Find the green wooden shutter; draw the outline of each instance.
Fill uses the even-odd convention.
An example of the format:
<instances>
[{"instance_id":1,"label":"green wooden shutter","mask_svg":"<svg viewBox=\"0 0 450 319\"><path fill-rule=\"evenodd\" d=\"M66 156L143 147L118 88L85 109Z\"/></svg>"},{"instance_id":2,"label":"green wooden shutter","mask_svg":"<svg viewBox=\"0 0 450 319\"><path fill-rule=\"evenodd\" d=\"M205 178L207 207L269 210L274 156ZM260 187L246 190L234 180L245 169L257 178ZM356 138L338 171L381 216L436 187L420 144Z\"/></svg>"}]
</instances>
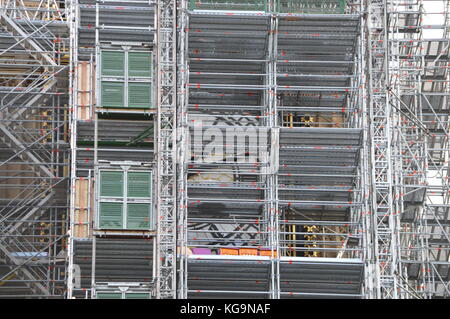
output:
<instances>
[{"instance_id":1,"label":"green wooden shutter","mask_svg":"<svg viewBox=\"0 0 450 319\"><path fill-rule=\"evenodd\" d=\"M128 107L145 108L151 108L151 83L142 83L130 82L128 85Z\"/></svg>"},{"instance_id":2,"label":"green wooden shutter","mask_svg":"<svg viewBox=\"0 0 450 319\"><path fill-rule=\"evenodd\" d=\"M143 52L130 52L128 56L128 77L151 77L151 53Z\"/></svg>"},{"instance_id":3,"label":"green wooden shutter","mask_svg":"<svg viewBox=\"0 0 450 319\"><path fill-rule=\"evenodd\" d=\"M125 299L150 299L149 293L126 293L125 295Z\"/></svg>"},{"instance_id":4,"label":"green wooden shutter","mask_svg":"<svg viewBox=\"0 0 450 319\"><path fill-rule=\"evenodd\" d=\"M101 86L101 103L103 107L124 107L124 83L120 82L112 82L102 81Z\"/></svg>"},{"instance_id":5,"label":"green wooden shutter","mask_svg":"<svg viewBox=\"0 0 450 319\"><path fill-rule=\"evenodd\" d=\"M123 229L123 203L104 202L100 202L100 213L99 224L100 228L105 229Z\"/></svg>"},{"instance_id":6,"label":"green wooden shutter","mask_svg":"<svg viewBox=\"0 0 450 319\"><path fill-rule=\"evenodd\" d=\"M150 229L150 204L140 203L129 203L127 206L127 229Z\"/></svg>"},{"instance_id":7,"label":"green wooden shutter","mask_svg":"<svg viewBox=\"0 0 450 319\"><path fill-rule=\"evenodd\" d=\"M122 299L122 294L120 293L107 293L101 292L103 293L99 293L95 294L98 296L95 298L100 299Z\"/></svg>"},{"instance_id":8,"label":"green wooden shutter","mask_svg":"<svg viewBox=\"0 0 450 319\"><path fill-rule=\"evenodd\" d=\"M101 76L115 76L124 77L124 65L125 67L124 59L125 55L124 52L114 51L101 51Z\"/></svg>"},{"instance_id":9,"label":"green wooden shutter","mask_svg":"<svg viewBox=\"0 0 450 319\"><path fill-rule=\"evenodd\" d=\"M128 190L127 197L142 197L147 198L151 197L151 173L145 172L128 172Z\"/></svg>"},{"instance_id":10,"label":"green wooden shutter","mask_svg":"<svg viewBox=\"0 0 450 319\"><path fill-rule=\"evenodd\" d=\"M124 173L115 171L102 171L100 174L100 196L123 197L123 193Z\"/></svg>"}]
</instances>

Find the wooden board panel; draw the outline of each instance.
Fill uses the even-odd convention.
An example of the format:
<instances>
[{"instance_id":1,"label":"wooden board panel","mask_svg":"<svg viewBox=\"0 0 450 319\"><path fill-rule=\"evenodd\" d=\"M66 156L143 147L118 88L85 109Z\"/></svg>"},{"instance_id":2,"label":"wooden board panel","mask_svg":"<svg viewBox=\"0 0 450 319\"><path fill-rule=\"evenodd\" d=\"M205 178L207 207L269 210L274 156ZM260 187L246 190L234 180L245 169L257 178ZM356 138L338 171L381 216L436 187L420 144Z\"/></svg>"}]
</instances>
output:
<instances>
[{"instance_id":1,"label":"wooden board panel","mask_svg":"<svg viewBox=\"0 0 450 319\"><path fill-rule=\"evenodd\" d=\"M77 67L78 91L77 97L78 115L78 119L85 120L91 119L92 115L92 106L95 100L94 93L95 86L92 80L94 68L91 63L85 62L80 62Z\"/></svg>"},{"instance_id":2,"label":"wooden board panel","mask_svg":"<svg viewBox=\"0 0 450 319\"><path fill-rule=\"evenodd\" d=\"M75 211L73 225L74 223L73 236L76 238L87 238L91 237L92 221L92 206L93 202L92 189L92 184L89 179L81 178L76 180L75 185Z\"/></svg>"},{"instance_id":3,"label":"wooden board panel","mask_svg":"<svg viewBox=\"0 0 450 319\"><path fill-rule=\"evenodd\" d=\"M315 118L315 122L319 122L320 123L315 126L318 127L326 127L330 128L331 127L336 128L340 128L344 127L343 125L344 119L343 114L345 113L340 114L334 113L333 114L321 115L316 116Z\"/></svg>"}]
</instances>

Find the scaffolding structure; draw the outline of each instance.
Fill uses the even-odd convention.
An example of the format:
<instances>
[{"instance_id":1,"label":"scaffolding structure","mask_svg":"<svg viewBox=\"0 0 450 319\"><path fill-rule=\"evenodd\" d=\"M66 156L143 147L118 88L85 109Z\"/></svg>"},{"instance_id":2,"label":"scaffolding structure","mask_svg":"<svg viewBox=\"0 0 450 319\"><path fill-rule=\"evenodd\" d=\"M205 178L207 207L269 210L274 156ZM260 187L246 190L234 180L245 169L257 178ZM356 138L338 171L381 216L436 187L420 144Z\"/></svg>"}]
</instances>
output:
<instances>
[{"instance_id":1,"label":"scaffolding structure","mask_svg":"<svg viewBox=\"0 0 450 319\"><path fill-rule=\"evenodd\" d=\"M303 7L301 2L277 1L235 3L236 9L224 1L222 11L208 11L220 7L220 1L190 2L186 12L186 47L178 53L184 57L182 90L185 94L185 126L189 128L192 156L185 159L187 186L184 193L186 200L186 240L182 252L203 247L210 255L198 256L195 252L187 257L182 296L190 298L261 298L362 297L361 283L363 279L363 246L357 243L361 239L364 184L362 180L362 162L367 160L362 151L362 73L361 4L349 8L342 15L339 2L324 2L319 6ZM232 145L235 134L238 148L245 149L240 153L233 149L216 152L212 159L205 157L205 149L215 133L224 137L223 145ZM238 256L225 255L234 248L239 251ZM258 139L250 138L255 131Z\"/></svg>"},{"instance_id":2,"label":"scaffolding structure","mask_svg":"<svg viewBox=\"0 0 450 319\"><path fill-rule=\"evenodd\" d=\"M101 209L102 203L98 196L102 188L102 172L125 172L129 176L130 172L159 173L154 167L154 127L158 128L155 115L157 108L153 105L147 108L127 107L119 103L107 104L104 93L104 83L125 83L125 87L131 88L136 78L131 76L125 79L114 69L121 60L122 66L131 62L129 57L134 53L147 55L153 51L155 32L155 7L148 1L95 1L82 0L71 2L71 64L74 77L71 82L71 103L74 107L71 120L72 139L71 148L71 179L70 234L68 262L67 298L112 298L126 291L123 296L140 296L145 299L156 295L154 287L155 282L154 255L159 245L153 245L155 234L154 229L140 230L102 229L97 211ZM155 77L140 74L138 84L153 83ZM117 55L128 57L111 63L109 59ZM121 98L125 101L124 95L131 95L126 89ZM108 91L108 96L114 97L114 91ZM104 70L113 70L106 75Z\"/></svg>"},{"instance_id":3,"label":"scaffolding structure","mask_svg":"<svg viewBox=\"0 0 450 319\"><path fill-rule=\"evenodd\" d=\"M65 290L65 273L67 214L67 191L69 147L68 118L70 112L68 104L69 32L67 25L67 12L64 7L64 1L0 1L1 41L0 56L0 110L1 114L0 133L1 154L0 167L0 228L0 294L2 298L28 296L51 298L63 296Z\"/></svg>"},{"instance_id":4,"label":"scaffolding structure","mask_svg":"<svg viewBox=\"0 0 450 319\"><path fill-rule=\"evenodd\" d=\"M128 0L23 1L4 0L0 2L0 149L0 297L75 298L420 298L450 298L449 105L449 0Z\"/></svg>"}]
</instances>

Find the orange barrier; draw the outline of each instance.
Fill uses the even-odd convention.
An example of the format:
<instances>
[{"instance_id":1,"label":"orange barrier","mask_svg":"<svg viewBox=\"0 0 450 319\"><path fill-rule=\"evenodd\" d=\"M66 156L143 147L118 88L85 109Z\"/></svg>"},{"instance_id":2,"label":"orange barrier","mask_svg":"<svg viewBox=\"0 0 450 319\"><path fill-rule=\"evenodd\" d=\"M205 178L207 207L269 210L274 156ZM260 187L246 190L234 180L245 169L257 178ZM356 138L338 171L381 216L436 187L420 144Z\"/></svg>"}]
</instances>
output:
<instances>
[{"instance_id":1,"label":"orange barrier","mask_svg":"<svg viewBox=\"0 0 450 319\"><path fill-rule=\"evenodd\" d=\"M239 249L235 248L220 248L219 253L221 255L239 255Z\"/></svg>"},{"instance_id":2,"label":"orange barrier","mask_svg":"<svg viewBox=\"0 0 450 319\"><path fill-rule=\"evenodd\" d=\"M239 255L243 255L258 256L258 249L250 248L240 248L239 251Z\"/></svg>"},{"instance_id":3,"label":"orange barrier","mask_svg":"<svg viewBox=\"0 0 450 319\"><path fill-rule=\"evenodd\" d=\"M272 251L270 250L260 250L259 253L260 256L267 256L271 257L272 255ZM275 251L273 251L273 256L276 257L277 257L277 252Z\"/></svg>"}]
</instances>

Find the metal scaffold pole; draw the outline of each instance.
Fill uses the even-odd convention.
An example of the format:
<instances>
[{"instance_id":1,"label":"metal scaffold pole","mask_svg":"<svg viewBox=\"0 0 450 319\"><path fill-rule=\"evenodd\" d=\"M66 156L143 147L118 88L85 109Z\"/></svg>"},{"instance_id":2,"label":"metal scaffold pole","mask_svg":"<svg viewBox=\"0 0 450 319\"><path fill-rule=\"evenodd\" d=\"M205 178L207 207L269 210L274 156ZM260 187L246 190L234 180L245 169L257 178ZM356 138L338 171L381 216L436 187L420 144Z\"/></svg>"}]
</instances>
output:
<instances>
[{"instance_id":1,"label":"metal scaffold pole","mask_svg":"<svg viewBox=\"0 0 450 319\"><path fill-rule=\"evenodd\" d=\"M177 34L180 40L177 42L178 70L177 78L178 84L177 90L178 108L177 125L179 142L178 155L179 169L177 178L178 182L178 197L177 236L177 247L179 247L177 265L178 279L177 288L178 298L187 298L187 260L188 256L187 235L188 231L187 218L187 194L186 190L187 178L187 171L189 159L189 129L187 123L188 95L188 90L187 86L189 75L187 60L188 47L187 42L187 23L188 25L187 5L187 1L181 1L178 14L178 19Z\"/></svg>"},{"instance_id":2,"label":"metal scaffold pole","mask_svg":"<svg viewBox=\"0 0 450 319\"><path fill-rule=\"evenodd\" d=\"M177 155L176 151L177 141L177 118L176 109L177 97L176 88L177 84L176 67L176 29L177 13L175 0L162 0L157 2L156 16L157 48L157 141L156 149L157 167L157 186L156 190L157 202L157 252L156 261L157 281L156 294L157 298L176 298L176 263L177 197L177 180L176 175Z\"/></svg>"},{"instance_id":3,"label":"metal scaffold pole","mask_svg":"<svg viewBox=\"0 0 450 319\"><path fill-rule=\"evenodd\" d=\"M393 204L393 183L392 179L393 167L391 152L392 130L392 112L390 100L389 48L388 37L389 32L388 1L368 1L368 29L369 63L369 127L371 142L370 148L371 156L370 162L371 176L372 224L370 230L373 237L374 261L375 270L373 275L375 291L371 293L372 297L381 298L397 298L397 257L396 226Z\"/></svg>"}]
</instances>

